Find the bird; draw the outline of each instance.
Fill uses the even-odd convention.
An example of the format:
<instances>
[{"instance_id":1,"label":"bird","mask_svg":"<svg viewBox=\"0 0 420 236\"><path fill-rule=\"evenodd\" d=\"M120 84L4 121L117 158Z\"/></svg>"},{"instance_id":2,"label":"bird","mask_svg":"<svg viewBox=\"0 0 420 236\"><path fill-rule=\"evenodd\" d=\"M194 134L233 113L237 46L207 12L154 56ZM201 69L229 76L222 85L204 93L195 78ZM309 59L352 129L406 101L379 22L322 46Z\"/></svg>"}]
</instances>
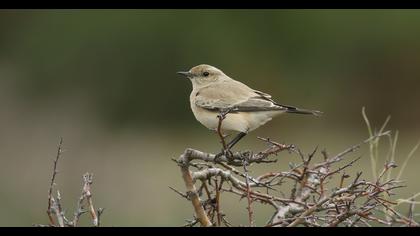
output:
<instances>
[{"instance_id":1,"label":"bird","mask_svg":"<svg viewBox=\"0 0 420 236\"><path fill-rule=\"evenodd\" d=\"M241 82L233 79L227 75L221 70L213 66L205 64L201 64L191 68L189 71L179 71L177 73L189 79L192 83L192 91L190 95L190 103L191 109L196 119L207 128L211 130L217 130L219 123L219 114L225 114L220 129L223 131L230 131L239 132L227 145L227 149L229 150L244 137L250 132L265 124L271 120L276 116L285 113L289 113L319 116L323 113L321 111L304 109L278 103L267 93L253 89Z\"/></svg>"}]
</instances>

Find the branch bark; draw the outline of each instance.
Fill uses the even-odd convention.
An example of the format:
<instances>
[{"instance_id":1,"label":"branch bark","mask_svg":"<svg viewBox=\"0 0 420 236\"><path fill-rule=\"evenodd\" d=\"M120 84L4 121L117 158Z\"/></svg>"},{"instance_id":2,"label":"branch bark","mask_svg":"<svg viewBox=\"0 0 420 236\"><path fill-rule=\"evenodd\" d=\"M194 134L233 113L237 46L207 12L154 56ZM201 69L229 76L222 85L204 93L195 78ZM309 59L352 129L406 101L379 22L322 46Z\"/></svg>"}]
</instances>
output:
<instances>
[{"instance_id":1,"label":"branch bark","mask_svg":"<svg viewBox=\"0 0 420 236\"><path fill-rule=\"evenodd\" d=\"M191 201L197 218L201 225L202 226L213 226L201 203L201 200L197 192L196 187L195 187L193 178L189 169L189 162L193 156L192 157L193 152L189 149L187 149L181 156L179 161L180 167L183 179L187 190L187 194L189 197Z\"/></svg>"}]
</instances>

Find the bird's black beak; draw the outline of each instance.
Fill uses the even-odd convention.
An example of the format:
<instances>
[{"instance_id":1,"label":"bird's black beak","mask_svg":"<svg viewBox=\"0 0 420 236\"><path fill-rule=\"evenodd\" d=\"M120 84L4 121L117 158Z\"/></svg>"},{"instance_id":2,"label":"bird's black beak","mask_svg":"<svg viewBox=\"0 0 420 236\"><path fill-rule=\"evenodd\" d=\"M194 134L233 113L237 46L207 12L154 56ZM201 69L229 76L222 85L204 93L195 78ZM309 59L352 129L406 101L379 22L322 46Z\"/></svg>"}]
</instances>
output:
<instances>
[{"instance_id":1,"label":"bird's black beak","mask_svg":"<svg viewBox=\"0 0 420 236\"><path fill-rule=\"evenodd\" d=\"M188 78L191 78L193 76L191 72L177 72L177 74L179 74L183 75Z\"/></svg>"}]
</instances>

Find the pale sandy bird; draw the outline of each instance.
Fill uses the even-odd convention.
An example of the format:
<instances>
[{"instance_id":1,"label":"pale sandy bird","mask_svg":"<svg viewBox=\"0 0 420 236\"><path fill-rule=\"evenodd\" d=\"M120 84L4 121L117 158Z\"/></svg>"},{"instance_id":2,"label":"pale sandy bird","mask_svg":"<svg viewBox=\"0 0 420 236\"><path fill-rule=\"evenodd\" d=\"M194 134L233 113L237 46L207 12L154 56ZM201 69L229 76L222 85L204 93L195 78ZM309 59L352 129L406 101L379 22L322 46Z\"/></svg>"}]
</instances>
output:
<instances>
[{"instance_id":1,"label":"pale sandy bird","mask_svg":"<svg viewBox=\"0 0 420 236\"><path fill-rule=\"evenodd\" d=\"M319 116L322 112L313 110L301 109L296 107L280 104L274 101L269 94L253 89L242 83L231 78L215 67L203 64L194 67L187 72L176 72L185 76L191 80L193 87L190 97L190 102L191 108L196 119L207 128L213 130L217 129L219 122L218 115L222 112L229 111L222 123L221 130L239 131L238 135L227 144L228 149L232 148L235 144L249 132L263 125L279 114L286 113L308 114Z\"/></svg>"}]
</instances>

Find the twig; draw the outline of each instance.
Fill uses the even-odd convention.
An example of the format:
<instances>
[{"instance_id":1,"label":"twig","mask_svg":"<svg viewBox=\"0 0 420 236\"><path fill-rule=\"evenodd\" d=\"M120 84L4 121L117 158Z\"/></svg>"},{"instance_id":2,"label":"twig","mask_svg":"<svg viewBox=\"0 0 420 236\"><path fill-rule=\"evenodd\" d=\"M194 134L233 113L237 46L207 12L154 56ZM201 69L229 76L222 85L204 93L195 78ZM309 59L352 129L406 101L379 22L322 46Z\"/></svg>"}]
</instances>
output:
<instances>
[{"instance_id":1,"label":"twig","mask_svg":"<svg viewBox=\"0 0 420 236\"><path fill-rule=\"evenodd\" d=\"M105 209L106 208L98 208L97 213L97 227L99 227L101 223L101 218L103 213Z\"/></svg>"},{"instance_id":2,"label":"twig","mask_svg":"<svg viewBox=\"0 0 420 236\"><path fill-rule=\"evenodd\" d=\"M398 166L393 162L389 162L391 163L385 163L383 170L381 172L377 178L376 182L378 185L380 180L386 172L391 168L394 168Z\"/></svg>"},{"instance_id":3,"label":"twig","mask_svg":"<svg viewBox=\"0 0 420 236\"><path fill-rule=\"evenodd\" d=\"M225 111L219 111L221 112L217 115L218 121L217 133L221 141L223 148L223 150L227 150L228 148L225 139L224 135L223 135L221 127L222 125L223 120L227 117L226 116L230 111L231 110L227 110Z\"/></svg>"},{"instance_id":4,"label":"twig","mask_svg":"<svg viewBox=\"0 0 420 236\"><path fill-rule=\"evenodd\" d=\"M226 215L224 214L222 214L222 222L223 222L225 226L230 227L233 225L226 219Z\"/></svg>"},{"instance_id":5,"label":"twig","mask_svg":"<svg viewBox=\"0 0 420 236\"><path fill-rule=\"evenodd\" d=\"M288 150L290 151L295 149L296 147L293 145L287 145L278 143L273 141L268 138L257 137L257 139L264 141L270 144L271 146L271 147L263 151L258 153L257 156L260 156L260 159L264 159L270 155L278 155L276 154L284 150Z\"/></svg>"},{"instance_id":6,"label":"twig","mask_svg":"<svg viewBox=\"0 0 420 236\"><path fill-rule=\"evenodd\" d=\"M414 202L411 202L409 206L409 209L407 218L409 219L409 223L408 226L412 226L412 224L414 221L414 210L415 206ZM411 197L411 201L414 201L413 197L412 199Z\"/></svg>"},{"instance_id":7,"label":"twig","mask_svg":"<svg viewBox=\"0 0 420 236\"><path fill-rule=\"evenodd\" d=\"M220 187L218 184L217 177L214 182L215 182L216 197L215 198L216 204L215 211L216 209L217 221L217 226L221 226L221 221L220 204L220 189L222 188L223 180L222 178L220 182Z\"/></svg>"},{"instance_id":8,"label":"twig","mask_svg":"<svg viewBox=\"0 0 420 236\"><path fill-rule=\"evenodd\" d=\"M61 195L59 191L57 189L57 197L55 202L54 203L54 210L58 223L58 224L60 227L64 227L66 222L64 215L64 213L61 204Z\"/></svg>"},{"instance_id":9,"label":"twig","mask_svg":"<svg viewBox=\"0 0 420 236\"><path fill-rule=\"evenodd\" d=\"M85 199L85 196L84 191L82 188L82 193L77 204L77 208L73 215L73 219L71 223L71 226L76 227L80 218L81 215L87 212L87 210L83 209L83 203Z\"/></svg>"},{"instance_id":10,"label":"twig","mask_svg":"<svg viewBox=\"0 0 420 236\"><path fill-rule=\"evenodd\" d=\"M192 227L198 223L199 223L198 219L194 216L195 217L191 220L186 220L187 223L183 226L185 227Z\"/></svg>"},{"instance_id":11,"label":"twig","mask_svg":"<svg viewBox=\"0 0 420 236\"><path fill-rule=\"evenodd\" d=\"M186 200L190 200L188 197L188 195L183 193L176 189L170 186L167 186L176 193L180 195L182 197L188 199Z\"/></svg>"},{"instance_id":12,"label":"twig","mask_svg":"<svg viewBox=\"0 0 420 236\"><path fill-rule=\"evenodd\" d=\"M100 218L99 218L103 211L103 208L99 208L97 212L94 210L92 199L92 195L90 190L92 182L92 174L86 173L83 177L84 183L81 195L77 203L77 208L73 214L73 218L70 222L66 217L61 202L61 195L59 190L57 190L57 194L55 199L52 193L55 182L56 176L58 172L57 169L58 162L61 156L62 150L63 138L60 138L56 157L54 161L52 178L51 179L48 197L48 201L47 214L50 222L49 226L54 227L58 226L61 227L69 226L72 227L76 227L79 221L81 215L87 211L83 209L83 203L86 198L88 205L89 211L92 217L94 226L100 226ZM35 226L46 226L41 224L35 224ZM53 215L54 214L57 220L56 224Z\"/></svg>"},{"instance_id":13,"label":"twig","mask_svg":"<svg viewBox=\"0 0 420 236\"><path fill-rule=\"evenodd\" d=\"M254 225L253 220L252 200L251 197L250 192L251 190L249 182L249 176L247 166L247 161L248 160L244 159L244 165L243 163L245 175L246 176L245 179L246 186L247 200L248 205L247 210L248 210L249 226L251 227Z\"/></svg>"},{"instance_id":14,"label":"twig","mask_svg":"<svg viewBox=\"0 0 420 236\"><path fill-rule=\"evenodd\" d=\"M85 196L87 201L88 209L89 212L91 216L93 223L94 226L98 226L99 225L98 218L97 214L93 206L92 196L91 191L90 191L93 178L93 174L89 173L87 173L83 175L84 185L83 189L83 193Z\"/></svg>"},{"instance_id":15,"label":"twig","mask_svg":"<svg viewBox=\"0 0 420 236\"><path fill-rule=\"evenodd\" d=\"M324 162L316 164L314 167L314 169L320 168L320 167L334 163L341 161L344 156L349 153L358 150L361 146L362 145L367 143L374 139L375 139L382 136L389 135L390 133L390 131L385 131L387 132L380 133L370 137L366 139L362 142L358 144L354 145L340 153L335 156L328 159Z\"/></svg>"},{"instance_id":16,"label":"twig","mask_svg":"<svg viewBox=\"0 0 420 236\"><path fill-rule=\"evenodd\" d=\"M259 179L260 178L254 178L250 176L247 178L255 184L255 187L265 187L272 190L276 190L267 184L269 183L260 182ZM243 173L242 173L233 167L226 164L222 162L221 162L217 164L219 164L225 168L229 170L237 175L242 176L240 177L246 178L246 175Z\"/></svg>"},{"instance_id":17,"label":"twig","mask_svg":"<svg viewBox=\"0 0 420 236\"><path fill-rule=\"evenodd\" d=\"M60 141L58 147L56 157L54 161L53 168L53 172L52 177L50 182L50 186L48 196L48 201L47 214L49 218L51 226L52 225L56 225L52 215L52 206L55 201L52 195L53 188L55 184L55 180L57 172L57 167L58 161L61 155L62 151L63 138L61 137L60 136Z\"/></svg>"}]
</instances>

